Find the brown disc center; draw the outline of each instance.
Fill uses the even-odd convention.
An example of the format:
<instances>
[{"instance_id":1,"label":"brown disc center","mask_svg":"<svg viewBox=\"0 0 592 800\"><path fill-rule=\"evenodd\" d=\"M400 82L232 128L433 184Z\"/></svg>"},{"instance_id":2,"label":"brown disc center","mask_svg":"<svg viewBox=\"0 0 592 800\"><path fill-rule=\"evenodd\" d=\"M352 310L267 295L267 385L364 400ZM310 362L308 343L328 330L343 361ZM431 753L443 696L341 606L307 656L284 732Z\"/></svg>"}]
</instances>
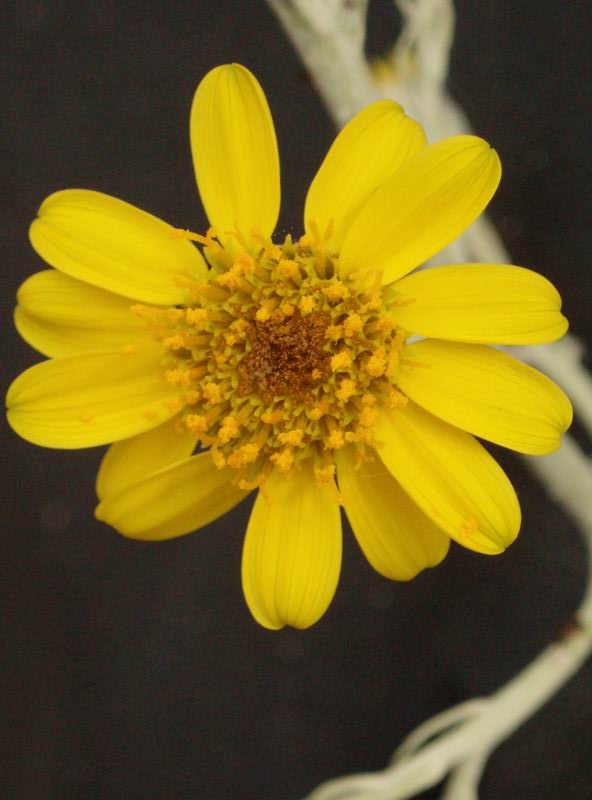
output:
<instances>
[{"instance_id":1,"label":"brown disc center","mask_svg":"<svg viewBox=\"0 0 592 800\"><path fill-rule=\"evenodd\" d=\"M316 311L303 317L297 309L293 315L278 321L272 319L265 322L252 321L248 337L250 347L238 366L240 378L239 390L242 395L256 393L267 403L277 396L287 396L299 399L306 399L314 388L330 374L330 361L331 353L324 349L327 343L325 333L330 321L329 314Z\"/></svg>"}]
</instances>

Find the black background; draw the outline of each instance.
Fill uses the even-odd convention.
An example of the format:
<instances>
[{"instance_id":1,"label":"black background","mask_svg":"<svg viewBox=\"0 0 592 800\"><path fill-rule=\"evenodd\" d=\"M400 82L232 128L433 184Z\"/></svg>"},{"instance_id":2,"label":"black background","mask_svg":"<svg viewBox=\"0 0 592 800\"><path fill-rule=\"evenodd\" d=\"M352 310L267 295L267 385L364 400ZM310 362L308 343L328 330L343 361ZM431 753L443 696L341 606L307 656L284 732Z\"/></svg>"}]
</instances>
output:
<instances>
[{"instance_id":1,"label":"black background","mask_svg":"<svg viewBox=\"0 0 592 800\"><path fill-rule=\"evenodd\" d=\"M425 718L463 699L492 692L561 632L580 600L585 579L583 548L572 525L513 456L499 454L520 493L524 517L522 536L504 556L488 558L454 548L445 563L408 584L391 584L372 572L347 531L342 576L336 598L323 620L309 631L271 633L256 626L243 603L240 582L241 543L250 501L197 535L154 545L127 541L93 519L93 479L101 451L57 452L32 447L3 427L2 504L3 702L0 794L8 800L297 800L322 780L348 772L381 769L402 737ZM43 197L62 187L94 188L125 199L179 226L200 230L207 224L196 193L188 143L188 114L195 85L210 67L235 59L254 70L266 90L278 131L283 174L282 230L299 230L305 190L334 134L332 125L294 52L263 0L156 3L21 0L3 5L1 175L0 233L5 384L38 358L12 331L11 312L18 283L43 266L27 242L27 227ZM516 263L537 268L559 286L574 333L589 339L592 73L588 48L592 30L588 0L460 0L449 87L479 133L494 144L504 164L504 179L490 210ZM482 798L589 799L592 795L592 670L589 662L549 705L494 754L482 783ZM372 2L368 47L376 55L399 24L387 0Z\"/></svg>"}]
</instances>

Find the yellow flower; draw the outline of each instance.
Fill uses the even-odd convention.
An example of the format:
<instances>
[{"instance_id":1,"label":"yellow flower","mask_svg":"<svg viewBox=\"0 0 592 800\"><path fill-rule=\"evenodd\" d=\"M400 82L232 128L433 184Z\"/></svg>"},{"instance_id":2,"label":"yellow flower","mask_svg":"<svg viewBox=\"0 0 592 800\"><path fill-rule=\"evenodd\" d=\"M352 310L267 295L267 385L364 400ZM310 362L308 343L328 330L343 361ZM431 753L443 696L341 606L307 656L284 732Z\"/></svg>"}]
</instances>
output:
<instances>
[{"instance_id":1,"label":"yellow flower","mask_svg":"<svg viewBox=\"0 0 592 800\"><path fill-rule=\"evenodd\" d=\"M111 443L99 470L97 516L131 538L157 540L182 535L210 523L258 488L244 543L242 576L245 598L254 617L267 628L306 627L320 619L334 595L341 563L340 504L344 507L362 551L376 570L390 579L407 580L444 559L451 539L478 552L501 553L517 536L521 511L506 475L474 436L526 453L553 452L572 418L569 400L548 378L489 345L532 344L557 340L567 329L557 292L546 279L527 269L505 265L453 265L409 274L456 237L482 212L500 181L497 153L476 136L457 136L427 147L422 129L391 101L377 101L355 117L336 139L308 191L302 237L272 242L280 201L279 165L274 127L263 92L249 70L234 64L213 69L198 86L191 114L191 142L198 186L212 228L203 237L175 228L119 200L93 191L71 190L54 193L42 205L30 233L33 247L54 269L31 276L19 290L16 325L23 338L51 359L26 370L8 390L9 422L24 439L49 448L81 448Z\"/></svg>"}]
</instances>

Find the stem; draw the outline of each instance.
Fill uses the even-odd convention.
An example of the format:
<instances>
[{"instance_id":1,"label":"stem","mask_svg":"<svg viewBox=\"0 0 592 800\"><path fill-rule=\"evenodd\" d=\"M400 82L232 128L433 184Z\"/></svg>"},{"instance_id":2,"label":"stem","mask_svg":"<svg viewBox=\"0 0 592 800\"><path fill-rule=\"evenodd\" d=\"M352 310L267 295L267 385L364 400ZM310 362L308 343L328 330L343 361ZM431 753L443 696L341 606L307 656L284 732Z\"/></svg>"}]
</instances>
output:
<instances>
[{"instance_id":1,"label":"stem","mask_svg":"<svg viewBox=\"0 0 592 800\"><path fill-rule=\"evenodd\" d=\"M443 800L477 800L479 782L490 753L562 687L592 651L592 465L571 436L565 435L561 449L550 456L530 458L525 461L557 501L563 504L578 525L588 551L589 578L580 607L561 640L552 644L504 686L486 700L470 700L431 719L411 734L396 752L393 764L381 773L352 775L325 783L311 793L307 800L405 800L449 777L444 791ZM445 92L449 53L453 38L454 10L451 0L394 0L406 23L391 58L374 83L363 53L366 0L268 0L304 61L337 125L341 126L360 109L379 95L399 100L424 125L430 138L439 138L471 130L467 117ZM571 397L584 425L592 433L592 379L581 364L582 347L569 335L556 344L515 350L523 359L555 377ZM438 257L439 263L474 261L509 263L510 259L496 231L484 215Z\"/></svg>"},{"instance_id":2,"label":"stem","mask_svg":"<svg viewBox=\"0 0 592 800\"><path fill-rule=\"evenodd\" d=\"M305 64L319 92L338 127L342 127L363 105L379 98L379 92L374 83L364 55L365 20L368 0L268 0L268 4L275 13Z\"/></svg>"}]
</instances>

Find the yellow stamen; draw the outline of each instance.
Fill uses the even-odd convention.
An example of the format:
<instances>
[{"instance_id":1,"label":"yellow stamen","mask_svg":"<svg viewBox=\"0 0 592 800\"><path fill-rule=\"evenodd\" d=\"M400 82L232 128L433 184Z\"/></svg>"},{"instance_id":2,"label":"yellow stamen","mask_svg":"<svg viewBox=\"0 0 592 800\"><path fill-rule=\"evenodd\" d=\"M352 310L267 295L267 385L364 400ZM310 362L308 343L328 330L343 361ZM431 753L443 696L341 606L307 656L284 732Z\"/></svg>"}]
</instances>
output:
<instances>
[{"instance_id":1,"label":"yellow stamen","mask_svg":"<svg viewBox=\"0 0 592 800\"><path fill-rule=\"evenodd\" d=\"M201 399L201 395L200 391L193 389L195 390L191 390L184 395L185 405L193 405L197 403Z\"/></svg>"},{"instance_id":2,"label":"yellow stamen","mask_svg":"<svg viewBox=\"0 0 592 800\"><path fill-rule=\"evenodd\" d=\"M253 481L249 481L241 477L238 482L238 487L245 491L251 491L262 487L265 477L264 473L260 473Z\"/></svg>"},{"instance_id":3,"label":"yellow stamen","mask_svg":"<svg viewBox=\"0 0 592 800\"><path fill-rule=\"evenodd\" d=\"M284 420L285 415L283 410L279 409L272 410L268 409L261 415L261 419L264 423L273 425L278 423Z\"/></svg>"},{"instance_id":4,"label":"yellow stamen","mask_svg":"<svg viewBox=\"0 0 592 800\"><path fill-rule=\"evenodd\" d=\"M385 374L387 370L388 364L384 354L384 348L380 348L370 357L366 363L365 368L369 375L373 377L379 377Z\"/></svg>"},{"instance_id":5,"label":"yellow stamen","mask_svg":"<svg viewBox=\"0 0 592 800\"><path fill-rule=\"evenodd\" d=\"M236 469L240 469L256 461L257 458L261 449L261 446L255 443L247 443L232 452L228 457L227 462L229 466Z\"/></svg>"},{"instance_id":6,"label":"yellow stamen","mask_svg":"<svg viewBox=\"0 0 592 800\"><path fill-rule=\"evenodd\" d=\"M289 317L294 315L296 308L290 303L286 302L281 305L278 310L284 317Z\"/></svg>"},{"instance_id":7,"label":"yellow stamen","mask_svg":"<svg viewBox=\"0 0 592 800\"><path fill-rule=\"evenodd\" d=\"M179 369L171 369L166 371L165 372L165 380L172 385L181 385L188 386L191 381L191 371Z\"/></svg>"},{"instance_id":8,"label":"yellow stamen","mask_svg":"<svg viewBox=\"0 0 592 800\"><path fill-rule=\"evenodd\" d=\"M186 229L172 228L170 232L171 238L178 240L186 240L195 242L201 244L206 247L215 247L220 245L215 241L214 236L210 234L210 230L213 235L213 230L210 228L206 236L198 234Z\"/></svg>"},{"instance_id":9,"label":"yellow stamen","mask_svg":"<svg viewBox=\"0 0 592 800\"><path fill-rule=\"evenodd\" d=\"M320 420L324 416L326 415L330 405L330 400L328 395L323 395L319 403L310 411L308 415L311 420L316 421Z\"/></svg>"},{"instance_id":10,"label":"yellow stamen","mask_svg":"<svg viewBox=\"0 0 592 800\"><path fill-rule=\"evenodd\" d=\"M179 397L178 398L174 398L166 402L166 406L169 411L173 412L177 412L181 410L184 406L184 402L183 398Z\"/></svg>"},{"instance_id":11,"label":"yellow stamen","mask_svg":"<svg viewBox=\"0 0 592 800\"><path fill-rule=\"evenodd\" d=\"M270 456L270 460L283 472L289 472L294 462L293 452L289 447L283 450Z\"/></svg>"},{"instance_id":12,"label":"yellow stamen","mask_svg":"<svg viewBox=\"0 0 592 800\"><path fill-rule=\"evenodd\" d=\"M345 333L346 337L350 338L359 333L363 330L363 323L362 319L358 313L350 313L343 323L343 329Z\"/></svg>"},{"instance_id":13,"label":"yellow stamen","mask_svg":"<svg viewBox=\"0 0 592 800\"><path fill-rule=\"evenodd\" d=\"M338 324L328 326L325 332L325 336L329 339L336 342L343 337L344 331L342 325Z\"/></svg>"},{"instance_id":14,"label":"yellow stamen","mask_svg":"<svg viewBox=\"0 0 592 800\"><path fill-rule=\"evenodd\" d=\"M203 396L209 403L214 404L222 402L222 389L220 385L210 382L206 383L202 390Z\"/></svg>"},{"instance_id":15,"label":"yellow stamen","mask_svg":"<svg viewBox=\"0 0 592 800\"><path fill-rule=\"evenodd\" d=\"M330 284L322 289L323 294L331 301L336 302L346 299L350 293L349 289L342 283L339 281Z\"/></svg>"},{"instance_id":16,"label":"yellow stamen","mask_svg":"<svg viewBox=\"0 0 592 800\"><path fill-rule=\"evenodd\" d=\"M315 306L315 301L313 297L309 295L306 295L301 298L298 306L302 315L305 316L311 313Z\"/></svg>"},{"instance_id":17,"label":"yellow stamen","mask_svg":"<svg viewBox=\"0 0 592 800\"><path fill-rule=\"evenodd\" d=\"M335 222L333 218L330 218L323 235L324 240L328 242L333 235L335 227Z\"/></svg>"},{"instance_id":18,"label":"yellow stamen","mask_svg":"<svg viewBox=\"0 0 592 800\"><path fill-rule=\"evenodd\" d=\"M278 436L279 441L283 444L291 446L297 446L301 443L304 433L301 429L296 429L287 432L281 433Z\"/></svg>"},{"instance_id":19,"label":"yellow stamen","mask_svg":"<svg viewBox=\"0 0 592 800\"><path fill-rule=\"evenodd\" d=\"M240 429L238 421L235 416L229 415L222 420L222 424L218 433L218 438L221 444L225 444L238 435Z\"/></svg>"},{"instance_id":20,"label":"yellow stamen","mask_svg":"<svg viewBox=\"0 0 592 800\"><path fill-rule=\"evenodd\" d=\"M188 430L196 434L205 433L208 428L208 423L206 418L204 415L190 414L185 417L185 424Z\"/></svg>"},{"instance_id":21,"label":"yellow stamen","mask_svg":"<svg viewBox=\"0 0 592 800\"><path fill-rule=\"evenodd\" d=\"M360 425L366 428L370 428L376 421L378 417L378 413L376 409L369 406L364 406L360 413L359 419Z\"/></svg>"},{"instance_id":22,"label":"yellow stamen","mask_svg":"<svg viewBox=\"0 0 592 800\"><path fill-rule=\"evenodd\" d=\"M342 350L331 358L330 364L333 372L349 368L352 364L352 358L351 353L347 350Z\"/></svg>"},{"instance_id":23,"label":"yellow stamen","mask_svg":"<svg viewBox=\"0 0 592 800\"><path fill-rule=\"evenodd\" d=\"M198 326L200 326L207 322L208 318L208 314L206 310L202 308L186 308L184 314L185 312L185 318L188 324Z\"/></svg>"},{"instance_id":24,"label":"yellow stamen","mask_svg":"<svg viewBox=\"0 0 592 800\"><path fill-rule=\"evenodd\" d=\"M181 334L174 334L174 335L167 337L163 339L163 344L169 349L173 350L177 350L185 348L185 337Z\"/></svg>"},{"instance_id":25,"label":"yellow stamen","mask_svg":"<svg viewBox=\"0 0 592 800\"><path fill-rule=\"evenodd\" d=\"M281 259L278 264L277 271L280 276L289 279L294 280L300 277L300 271L297 262L292 259Z\"/></svg>"},{"instance_id":26,"label":"yellow stamen","mask_svg":"<svg viewBox=\"0 0 592 800\"><path fill-rule=\"evenodd\" d=\"M304 234L299 238L298 243L299 247L306 249L312 247L314 244L314 240L309 234Z\"/></svg>"},{"instance_id":27,"label":"yellow stamen","mask_svg":"<svg viewBox=\"0 0 592 800\"><path fill-rule=\"evenodd\" d=\"M204 248L210 271L206 279L181 278L178 284L185 291L188 307L133 304L131 312L147 321L148 336L167 348L162 371L164 380L178 391L166 408L181 412L182 426L195 435L202 447L210 447L215 466L236 469L234 482L246 489L262 485L272 469L288 472L305 460L313 458L316 482L335 486L334 451L353 442L361 452L374 443L372 431L380 413L392 413L408 401L395 385L399 357L407 334L397 329L391 315L394 291L382 287L380 274L369 270L360 284L350 276L339 279L338 258L327 245L335 227L331 221L322 235L314 220L307 225L308 232L295 243L288 236L281 246L260 235L227 230L221 243L212 229L204 237L189 231L173 231L174 238L196 242ZM137 343L131 343L124 351L132 353ZM230 237L233 246L224 246Z\"/></svg>"},{"instance_id":28,"label":"yellow stamen","mask_svg":"<svg viewBox=\"0 0 592 800\"><path fill-rule=\"evenodd\" d=\"M338 388L335 393L336 396L341 403L345 402L349 399L356 394L357 387L355 381L349 378L344 378L340 383Z\"/></svg>"},{"instance_id":29,"label":"yellow stamen","mask_svg":"<svg viewBox=\"0 0 592 800\"><path fill-rule=\"evenodd\" d=\"M272 315L268 308L262 306L256 311L255 317L258 322L266 322L270 319Z\"/></svg>"},{"instance_id":30,"label":"yellow stamen","mask_svg":"<svg viewBox=\"0 0 592 800\"><path fill-rule=\"evenodd\" d=\"M223 469L226 465L226 459L224 455L220 452L216 446L213 446L209 452L210 452L213 462L217 469Z\"/></svg>"},{"instance_id":31,"label":"yellow stamen","mask_svg":"<svg viewBox=\"0 0 592 800\"><path fill-rule=\"evenodd\" d=\"M388 393L385 402L385 406L390 409L395 409L405 407L408 403L408 398L398 390L394 388L391 388Z\"/></svg>"},{"instance_id":32,"label":"yellow stamen","mask_svg":"<svg viewBox=\"0 0 592 800\"><path fill-rule=\"evenodd\" d=\"M315 467L314 471L314 475L316 480L317 485L325 485L331 483L333 480L335 475L336 469L334 464L330 464L324 467Z\"/></svg>"},{"instance_id":33,"label":"yellow stamen","mask_svg":"<svg viewBox=\"0 0 592 800\"><path fill-rule=\"evenodd\" d=\"M344 434L339 430L332 430L325 441L325 447L328 449L335 450L339 449L344 446L345 442Z\"/></svg>"}]
</instances>

